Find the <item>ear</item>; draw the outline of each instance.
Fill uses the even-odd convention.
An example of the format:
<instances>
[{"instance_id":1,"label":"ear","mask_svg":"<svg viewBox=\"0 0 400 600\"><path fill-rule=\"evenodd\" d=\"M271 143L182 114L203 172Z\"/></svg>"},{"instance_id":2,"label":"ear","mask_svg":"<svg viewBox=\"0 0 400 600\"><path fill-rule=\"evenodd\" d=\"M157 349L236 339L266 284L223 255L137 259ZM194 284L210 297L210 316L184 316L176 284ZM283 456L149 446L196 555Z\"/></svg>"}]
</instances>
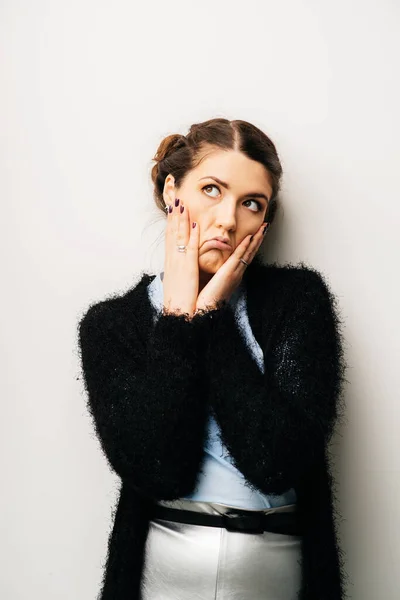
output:
<instances>
[{"instance_id":1,"label":"ear","mask_svg":"<svg viewBox=\"0 0 400 600\"><path fill-rule=\"evenodd\" d=\"M176 196L175 180L172 174L168 174L166 178L164 183L163 196L164 201L166 205L174 203Z\"/></svg>"}]
</instances>

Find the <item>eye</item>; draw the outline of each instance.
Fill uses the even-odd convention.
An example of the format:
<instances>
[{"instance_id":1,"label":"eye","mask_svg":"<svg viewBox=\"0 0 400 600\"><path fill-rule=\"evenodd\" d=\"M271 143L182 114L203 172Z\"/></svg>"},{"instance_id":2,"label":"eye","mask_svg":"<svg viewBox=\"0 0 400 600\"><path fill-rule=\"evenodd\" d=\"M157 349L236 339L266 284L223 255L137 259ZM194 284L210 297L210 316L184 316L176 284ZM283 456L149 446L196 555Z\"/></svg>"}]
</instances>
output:
<instances>
[{"instance_id":1,"label":"eye","mask_svg":"<svg viewBox=\"0 0 400 600\"><path fill-rule=\"evenodd\" d=\"M213 184L210 184L205 186L201 189L204 190L208 188L216 188L219 192L219 190L218 186Z\"/></svg>"},{"instance_id":2,"label":"eye","mask_svg":"<svg viewBox=\"0 0 400 600\"><path fill-rule=\"evenodd\" d=\"M260 211L264 209L263 208L262 204L259 201L251 199L249 200L244 201L247 202L253 202L257 205L258 209L257 213L258 212Z\"/></svg>"},{"instance_id":3,"label":"eye","mask_svg":"<svg viewBox=\"0 0 400 600\"><path fill-rule=\"evenodd\" d=\"M253 202L257 205L258 209L257 211L252 211L255 212L259 212L263 210L263 206L261 202L257 201L258 200L248 199L250 200L245 200L245 202ZM218 186L214 184L210 184L203 187L202 190L206 190L208 188L216 188L220 193L220 190ZM209 195L208 192L207 195ZM211 196L214 197L216 196Z\"/></svg>"}]
</instances>

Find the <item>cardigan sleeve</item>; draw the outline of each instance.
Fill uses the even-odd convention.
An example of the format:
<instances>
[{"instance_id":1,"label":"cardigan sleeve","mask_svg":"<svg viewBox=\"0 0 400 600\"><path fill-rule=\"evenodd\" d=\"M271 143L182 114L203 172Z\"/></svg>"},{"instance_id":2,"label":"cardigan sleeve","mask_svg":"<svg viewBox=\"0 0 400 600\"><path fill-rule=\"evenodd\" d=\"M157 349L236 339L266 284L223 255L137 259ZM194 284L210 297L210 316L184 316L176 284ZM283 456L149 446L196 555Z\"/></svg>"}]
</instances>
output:
<instances>
[{"instance_id":1,"label":"cardigan sleeve","mask_svg":"<svg viewBox=\"0 0 400 600\"><path fill-rule=\"evenodd\" d=\"M267 494L281 494L294 486L313 465L322 448L329 440L342 407L340 394L345 371L339 314L334 296L318 271L294 268L284 296L284 305L277 322L267 325L269 314L263 314L264 345L263 349L265 370L263 374L251 355L241 334L234 313L226 307L218 324L218 335L208 352L209 358L211 403L222 432L222 436L237 468L246 474L249 484ZM216 353L215 347L223 342L225 350L220 345Z\"/></svg>"},{"instance_id":2,"label":"cardigan sleeve","mask_svg":"<svg viewBox=\"0 0 400 600\"><path fill-rule=\"evenodd\" d=\"M138 320L143 317L139 306L135 315L123 296L93 304L79 322L78 330L80 356L88 407L103 451L112 469L135 488L151 497L174 498L188 494L194 485L203 453L203 438L207 415L202 371L201 350L204 338L217 310L203 311L189 321L186 315L162 312L150 328L145 341L139 334Z\"/></svg>"}]
</instances>

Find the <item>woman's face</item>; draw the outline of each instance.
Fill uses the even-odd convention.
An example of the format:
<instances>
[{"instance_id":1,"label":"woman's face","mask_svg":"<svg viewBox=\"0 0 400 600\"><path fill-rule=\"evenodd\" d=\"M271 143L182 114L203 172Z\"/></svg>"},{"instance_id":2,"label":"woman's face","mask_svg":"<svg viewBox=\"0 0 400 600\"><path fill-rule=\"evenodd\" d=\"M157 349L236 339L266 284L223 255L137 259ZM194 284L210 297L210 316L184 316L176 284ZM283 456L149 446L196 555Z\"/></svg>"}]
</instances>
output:
<instances>
[{"instance_id":1,"label":"woman's face","mask_svg":"<svg viewBox=\"0 0 400 600\"><path fill-rule=\"evenodd\" d=\"M272 194L272 189L266 169L259 163L250 159L240 152L232 150L225 151L214 147L210 147L203 153L204 157L198 166L188 173L179 188L174 185L174 178L170 173L166 179L164 189L164 200L171 204L177 197L189 211L191 221L197 221L199 228L199 271L211 276L216 273L237 246L247 235L256 233L263 221L266 213L268 202ZM206 242L216 236L221 236L229 239L230 249L211 248Z\"/></svg>"}]
</instances>

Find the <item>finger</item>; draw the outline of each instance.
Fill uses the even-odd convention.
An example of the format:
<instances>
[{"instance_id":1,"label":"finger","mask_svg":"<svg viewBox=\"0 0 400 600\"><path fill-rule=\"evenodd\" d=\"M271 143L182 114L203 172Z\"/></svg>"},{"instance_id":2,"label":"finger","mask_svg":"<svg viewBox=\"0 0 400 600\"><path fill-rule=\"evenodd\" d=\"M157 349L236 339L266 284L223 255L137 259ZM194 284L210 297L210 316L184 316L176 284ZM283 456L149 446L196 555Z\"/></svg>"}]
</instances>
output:
<instances>
[{"instance_id":1,"label":"finger","mask_svg":"<svg viewBox=\"0 0 400 600\"><path fill-rule=\"evenodd\" d=\"M188 247L192 250L198 253L199 244L200 230L198 221L195 223L195 227L193 227L193 222L190 217L189 210L187 210L187 220L189 232L189 236Z\"/></svg>"},{"instance_id":2,"label":"finger","mask_svg":"<svg viewBox=\"0 0 400 600\"><path fill-rule=\"evenodd\" d=\"M171 230L174 242L177 244L178 243L182 243L177 241L178 240L179 232L180 212L179 207L180 201L176 196L172 205L171 222Z\"/></svg>"},{"instance_id":3,"label":"finger","mask_svg":"<svg viewBox=\"0 0 400 600\"><path fill-rule=\"evenodd\" d=\"M165 234L165 240L167 245L169 245L171 241L172 235L172 226L173 222L171 209L173 209L173 203L169 202L167 203L168 211L166 211L167 219Z\"/></svg>"},{"instance_id":4,"label":"finger","mask_svg":"<svg viewBox=\"0 0 400 600\"><path fill-rule=\"evenodd\" d=\"M199 229L197 224L194 229L192 226L189 209L182 200L180 201L179 210L180 217L179 222L179 232L178 236L179 242L177 243L186 245L189 250L198 249L198 239L199 235L198 233Z\"/></svg>"},{"instance_id":5,"label":"finger","mask_svg":"<svg viewBox=\"0 0 400 600\"><path fill-rule=\"evenodd\" d=\"M261 245L270 226L270 224L268 223L263 223L257 235L257 239L254 250L254 254L257 252Z\"/></svg>"},{"instance_id":6,"label":"finger","mask_svg":"<svg viewBox=\"0 0 400 600\"><path fill-rule=\"evenodd\" d=\"M240 258L244 259L248 263L250 263L261 244L264 238L264 234L263 233L266 227L264 222L260 227L256 234L247 236L237 248L240 251L237 256L238 260L238 266L241 270L245 269L247 265L240 260Z\"/></svg>"},{"instance_id":7,"label":"finger","mask_svg":"<svg viewBox=\"0 0 400 600\"><path fill-rule=\"evenodd\" d=\"M264 238L264 230L269 227L264 222L260 227L258 231L253 237L253 238L250 242L248 247L245 252L247 251L249 254L254 255L257 251L261 244Z\"/></svg>"},{"instance_id":8,"label":"finger","mask_svg":"<svg viewBox=\"0 0 400 600\"><path fill-rule=\"evenodd\" d=\"M171 203L167 218L166 245L171 249L179 244L184 244L185 242L179 241L179 218L180 213L179 209L180 201L177 197L174 197Z\"/></svg>"},{"instance_id":9,"label":"finger","mask_svg":"<svg viewBox=\"0 0 400 600\"><path fill-rule=\"evenodd\" d=\"M183 202L182 199L177 198L174 208L174 217L176 220L176 244L183 245L187 245L189 237L189 229L187 221L187 211Z\"/></svg>"},{"instance_id":10,"label":"finger","mask_svg":"<svg viewBox=\"0 0 400 600\"><path fill-rule=\"evenodd\" d=\"M249 234L241 241L235 249L231 256L234 256L237 260L241 258L245 254L248 249L250 244L251 244L251 234Z\"/></svg>"}]
</instances>

